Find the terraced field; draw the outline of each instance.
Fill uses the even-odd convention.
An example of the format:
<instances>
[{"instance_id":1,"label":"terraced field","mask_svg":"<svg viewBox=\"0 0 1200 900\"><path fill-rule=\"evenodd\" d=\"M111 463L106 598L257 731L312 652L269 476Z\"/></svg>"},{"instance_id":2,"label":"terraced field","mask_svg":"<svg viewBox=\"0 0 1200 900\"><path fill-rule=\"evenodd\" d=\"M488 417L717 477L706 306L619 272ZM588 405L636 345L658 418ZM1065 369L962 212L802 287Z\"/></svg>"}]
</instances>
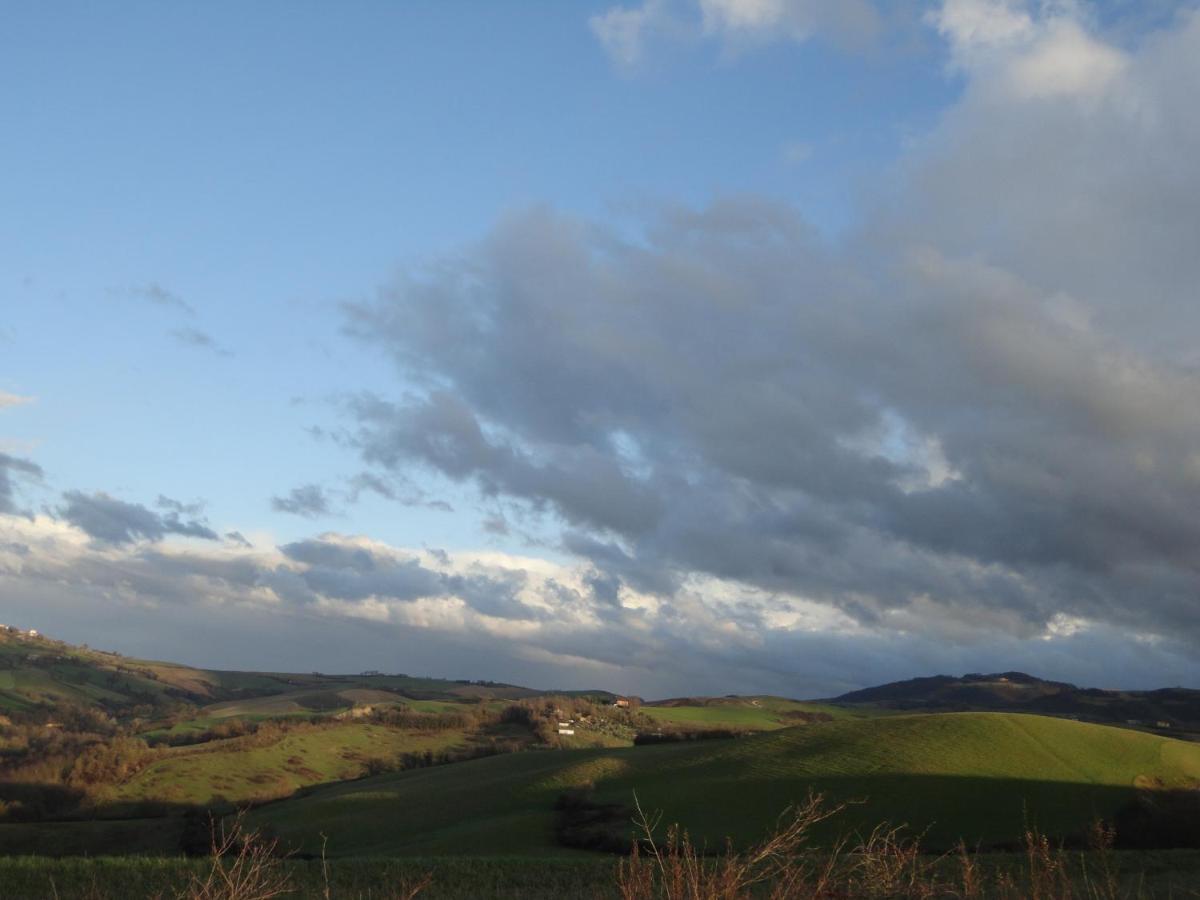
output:
<instances>
[{"instance_id":1,"label":"terraced field","mask_svg":"<svg viewBox=\"0 0 1200 900\"><path fill-rule=\"evenodd\" d=\"M932 847L948 846L960 839L988 844L1015 840L1028 822L1056 835L1079 831L1097 815L1109 815L1136 795L1136 786L1152 782L1168 788L1200 785L1200 746L1136 732L1043 717L992 712L853 719L791 728L741 739L606 750L531 752L385 776L317 789L306 795L261 808L254 817L295 847L314 853L324 832L332 855L451 854L569 854L554 841L554 802L567 789L593 786L596 801L629 804L636 794L645 809L665 811L666 821L680 821L700 840L715 846L728 835L741 844L759 837L787 805L816 790L837 801L856 801L829 826L840 831L869 829L882 820L909 824Z\"/></svg>"}]
</instances>

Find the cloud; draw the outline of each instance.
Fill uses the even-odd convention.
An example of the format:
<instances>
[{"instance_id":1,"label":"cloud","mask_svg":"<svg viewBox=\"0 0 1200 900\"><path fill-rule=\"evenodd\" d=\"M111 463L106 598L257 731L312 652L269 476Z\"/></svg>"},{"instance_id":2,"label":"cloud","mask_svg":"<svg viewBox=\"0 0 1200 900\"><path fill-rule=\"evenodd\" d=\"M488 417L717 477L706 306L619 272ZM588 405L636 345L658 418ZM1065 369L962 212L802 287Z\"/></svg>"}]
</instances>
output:
<instances>
[{"instance_id":1,"label":"cloud","mask_svg":"<svg viewBox=\"0 0 1200 900\"><path fill-rule=\"evenodd\" d=\"M186 503L160 494L155 503L156 507L181 516L185 515L195 517L202 514L206 505L204 501L199 500Z\"/></svg>"},{"instance_id":2,"label":"cloud","mask_svg":"<svg viewBox=\"0 0 1200 900\"><path fill-rule=\"evenodd\" d=\"M644 44L650 34L671 22L666 0L644 0L641 6L629 7L613 7L589 18L589 27L615 64L625 68L632 68L640 62L644 49Z\"/></svg>"},{"instance_id":3,"label":"cloud","mask_svg":"<svg viewBox=\"0 0 1200 900\"><path fill-rule=\"evenodd\" d=\"M284 545L253 550L232 544L98 543L65 520L0 516L0 592L6 599L6 616L64 639L96 641L106 622L112 646L129 653L215 666L242 667L248 658L264 669L343 671L382 668L450 677L495 678L540 686L636 691L652 697L686 693L773 692L802 696L829 695L911 671L916 659L922 672L1023 668L1082 683L1144 687L1195 680L1200 670L1187 639L1146 640L1143 635L1085 622L1055 628L1033 642L1000 635L984 641L948 641L938 633L861 630L800 600L695 578L670 604L659 603L591 567L491 553L450 553L398 548L357 536L329 533Z\"/></svg>"},{"instance_id":4,"label":"cloud","mask_svg":"<svg viewBox=\"0 0 1200 900\"><path fill-rule=\"evenodd\" d=\"M0 409L3 409L28 404L33 402L35 398L22 396L2 391L0 391Z\"/></svg>"},{"instance_id":5,"label":"cloud","mask_svg":"<svg viewBox=\"0 0 1200 900\"><path fill-rule=\"evenodd\" d=\"M1076 3L1049 4L1037 15L1024 0L946 0L927 17L948 43L954 65L966 71L985 75L989 89L1005 91L1024 99L1098 94L1124 71L1129 61L1124 53L1091 33L1080 17Z\"/></svg>"},{"instance_id":6,"label":"cloud","mask_svg":"<svg viewBox=\"0 0 1200 900\"><path fill-rule=\"evenodd\" d=\"M453 507L444 500L429 497L428 493L406 478L384 478L373 472L361 472L350 479L347 500L352 503L357 502L364 493L371 493L404 506L413 507L422 507L453 513Z\"/></svg>"},{"instance_id":7,"label":"cloud","mask_svg":"<svg viewBox=\"0 0 1200 900\"><path fill-rule=\"evenodd\" d=\"M1200 261L1189 242L1200 225L1190 186L1200 181L1200 122L1185 86L1200 76L1200 16L1192 15L1124 50L1111 45L1072 6L946 3L933 21L952 45L968 82L962 98L901 166L889 198L843 246L832 251L793 209L756 198L726 198L700 210L665 206L642 223L640 235L541 208L507 218L457 262L405 277L347 311L352 332L392 357L408 392L397 397L365 392L348 406L362 461L383 473L431 472L539 518L595 574L578 591L593 602L638 589L681 617L711 615L711 597L688 598L694 578L808 601L872 634L940 634L961 647L976 641L1040 641L1056 622L1086 620L1093 629L1200 638L1194 598L1200 590L1200 454L1200 361L1191 340Z\"/></svg>"},{"instance_id":8,"label":"cloud","mask_svg":"<svg viewBox=\"0 0 1200 900\"><path fill-rule=\"evenodd\" d=\"M172 330L169 335L182 345L212 352L219 356L227 357L232 356L232 352L222 346L208 333L192 327L186 327Z\"/></svg>"},{"instance_id":9,"label":"cloud","mask_svg":"<svg viewBox=\"0 0 1200 900\"><path fill-rule=\"evenodd\" d=\"M76 490L63 493L64 505L58 509L58 515L65 521L78 528L96 541L109 544L125 544L140 540L161 541L168 533L207 540L218 540L218 535L198 519L182 519L181 512L194 515L178 504L165 514L159 514L141 505L122 501L102 492L87 494Z\"/></svg>"},{"instance_id":10,"label":"cloud","mask_svg":"<svg viewBox=\"0 0 1200 900\"><path fill-rule=\"evenodd\" d=\"M160 520L194 515L174 500L152 511L126 503L120 516L0 517L0 595L47 631L118 615L144 654L166 655L174 634L212 634L205 651L326 669L425 665L440 674L667 693L751 691L813 695L929 672L1016 668L1086 684L1146 687L1197 680L1200 582L1200 356L1195 347L1200 129L1190 86L1200 77L1200 17L1186 13L1161 31L1117 44L1073 4L944 3L932 16L964 91L935 128L916 143L858 229L833 247L792 208L755 197L726 197L700 209L663 205L631 230L539 207L507 218L453 259L386 284L374 299L345 307L350 332L396 364L395 384L372 384L346 402L343 442L357 453L349 490L419 501L407 486L451 483L476 496L498 534L509 520L538 526L553 558L411 549L333 532L286 544L178 541ZM755 34L791 40L800 33L727 14L712 16L713 41ZM275 501L329 512L328 492L311 484ZM668 8L703 40L700 6ZM638 19L630 32L639 40L665 32Z\"/></svg>"},{"instance_id":11,"label":"cloud","mask_svg":"<svg viewBox=\"0 0 1200 900\"><path fill-rule=\"evenodd\" d=\"M276 511L301 516L307 518L313 518L330 515L333 513L329 497L323 488L315 484L307 484L292 489L286 497L275 496L271 500L271 508Z\"/></svg>"},{"instance_id":12,"label":"cloud","mask_svg":"<svg viewBox=\"0 0 1200 900\"><path fill-rule=\"evenodd\" d=\"M171 308L190 316L195 316L195 309L175 293L156 282L151 282L132 289L131 293L136 297L162 307Z\"/></svg>"},{"instance_id":13,"label":"cloud","mask_svg":"<svg viewBox=\"0 0 1200 900\"><path fill-rule=\"evenodd\" d=\"M803 42L821 34L843 44L860 45L876 40L883 28L883 18L874 4L865 0L841 0L837 3L827 3L820 0L644 0L640 5L612 7L589 18L589 27L613 62L621 68L632 69L642 62L649 42L662 38L678 40L714 40L728 50L736 50L751 45L781 40Z\"/></svg>"},{"instance_id":14,"label":"cloud","mask_svg":"<svg viewBox=\"0 0 1200 900\"><path fill-rule=\"evenodd\" d=\"M43 475L42 469L31 461L19 458L0 452L0 514L14 514L18 512L15 497L14 476L32 480L40 480Z\"/></svg>"},{"instance_id":15,"label":"cloud","mask_svg":"<svg viewBox=\"0 0 1200 900\"><path fill-rule=\"evenodd\" d=\"M249 549L253 548L253 544L239 531L231 531L224 534L225 540L240 547Z\"/></svg>"}]
</instances>

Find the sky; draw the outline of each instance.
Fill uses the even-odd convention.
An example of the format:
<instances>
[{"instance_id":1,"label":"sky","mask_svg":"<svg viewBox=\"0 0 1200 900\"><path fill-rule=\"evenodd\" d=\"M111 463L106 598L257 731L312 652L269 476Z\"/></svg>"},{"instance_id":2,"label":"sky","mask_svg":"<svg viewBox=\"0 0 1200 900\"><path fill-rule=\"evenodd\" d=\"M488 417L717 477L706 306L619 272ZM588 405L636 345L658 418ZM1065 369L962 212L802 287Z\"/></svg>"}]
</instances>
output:
<instances>
[{"instance_id":1,"label":"sky","mask_svg":"<svg viewBox=\"0 0 1200 900\"><path fill-rule=\"evenodd\" d=\"M131 654L221 668L396 672L662 695L755 692L813 697L925 674L1015 670L1101 687L1200 686L1200 303L1200 108L1200 12L1192 0L658 0L399 4L42 4L9 11L0 48L0 621Z\"/></svg>"}]
</instances>

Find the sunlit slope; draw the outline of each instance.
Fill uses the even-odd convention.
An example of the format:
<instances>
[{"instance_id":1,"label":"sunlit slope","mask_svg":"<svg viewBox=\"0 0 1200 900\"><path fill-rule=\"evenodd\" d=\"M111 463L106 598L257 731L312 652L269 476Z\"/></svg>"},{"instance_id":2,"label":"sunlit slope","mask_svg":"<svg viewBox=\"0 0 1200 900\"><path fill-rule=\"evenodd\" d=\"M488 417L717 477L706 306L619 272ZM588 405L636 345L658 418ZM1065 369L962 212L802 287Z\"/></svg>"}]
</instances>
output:
<instances>
[{"instance_id":1,"label":"sunlit slope","mask_svg":"<svg viewBox=\"0 0 1200 900\"><path fill-rule=\"evenodd\" d=\"M640 713L663 724L699 728L724 728L738 730L773 730L808 722L814 719L843 718L866 715L874 711L849 710L833 705L798 701L772 696L738 696L714 698L681 698L641 705Z\"/></svg>"},{"instance_id":2,"label":"sunlit slope","mask_svg":"<svg viewBox=\"0 0 1200 900\"><path fill-rule=\"evenodd\" d=\"M469 740L462 730L430 732L408 731L367 724L351 723L339 727L297 731L283 735L279 740L259 747L252 738L213 742L197 747L177 747L113 790L110 798L116 802L153 800L184 804L244 803L279 798L311 784L361 777L372 760L390 760L403 753L439 752L465 748Z\"/></svg>"},{"instance_id":3,"label":"sunlit slope","mask_svg":"<svg viewBox=\"0 0 1200 900\"><path fill-rule=\"evenodd\" d=\"M593 751L523 753L331 786L258 810L257 820L270 825L286 841L310 852L319 849L321 832L329 836L329 852L336 855L472 853L553 853L554 800L566 789L591 784L597 800L630 803L635 791L645 809L663 809L667 821L679 821L710 845L729 835L739 842L757 838L789 803L803 799L812 788L838 800L861 800L836 819L838 830L866 829L885 819L926 833L930 846L947 846L957 840L992 843L1016 839L1027 821L1057 835L1080 830L1095 816L1109 814L1133 797L1135 785L1156 779L1165 786L1186 786L1200 779L1200 746L1141 733L1050 718L998 713L966 713L849 720L793 728L743 739Z\"/></svg>"}]
</instances>

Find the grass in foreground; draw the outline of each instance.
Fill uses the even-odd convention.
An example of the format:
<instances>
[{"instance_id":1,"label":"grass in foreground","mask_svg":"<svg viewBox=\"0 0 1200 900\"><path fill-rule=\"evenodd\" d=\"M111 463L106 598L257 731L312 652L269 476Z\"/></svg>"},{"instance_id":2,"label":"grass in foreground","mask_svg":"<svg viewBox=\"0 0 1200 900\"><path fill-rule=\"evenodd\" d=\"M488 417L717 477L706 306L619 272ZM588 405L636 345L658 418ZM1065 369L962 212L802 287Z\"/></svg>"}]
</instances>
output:
<instances>
[{"instance_id":1,"label":"grass in foreground","mask_svg":"<svg viewBox=\"0 0 1200 900\"><path fill-rule=\"evenodd\" d=\"M628 858L581 860L508 859L323 860L297 861L277 857L277 843L241 830L240 820L215 837L209 859L0 859L0 894L25 898L178 898L184 900L267 900L275 897L449 900L463 898L618 898L622 900L830 900L853 897L983 900L1113 900L1200 896L1200 853L1193 851L1147 854L1115 853L1111 846L1112 832L1097 823L1091 831L1091 848L1083 853L1059 850L1035 830L1025 831L1022 852L1001 856L972 854L964 847L940 857L922 856L916 842L898 830L879 825L864 838L837 841L810 850L813 827L838 817L843 810L814 796L779 819L775 830L750 847L706 857L678 826L660 830L654 817L638 812L639 839Z\"/></svg>"}]
</instances>

